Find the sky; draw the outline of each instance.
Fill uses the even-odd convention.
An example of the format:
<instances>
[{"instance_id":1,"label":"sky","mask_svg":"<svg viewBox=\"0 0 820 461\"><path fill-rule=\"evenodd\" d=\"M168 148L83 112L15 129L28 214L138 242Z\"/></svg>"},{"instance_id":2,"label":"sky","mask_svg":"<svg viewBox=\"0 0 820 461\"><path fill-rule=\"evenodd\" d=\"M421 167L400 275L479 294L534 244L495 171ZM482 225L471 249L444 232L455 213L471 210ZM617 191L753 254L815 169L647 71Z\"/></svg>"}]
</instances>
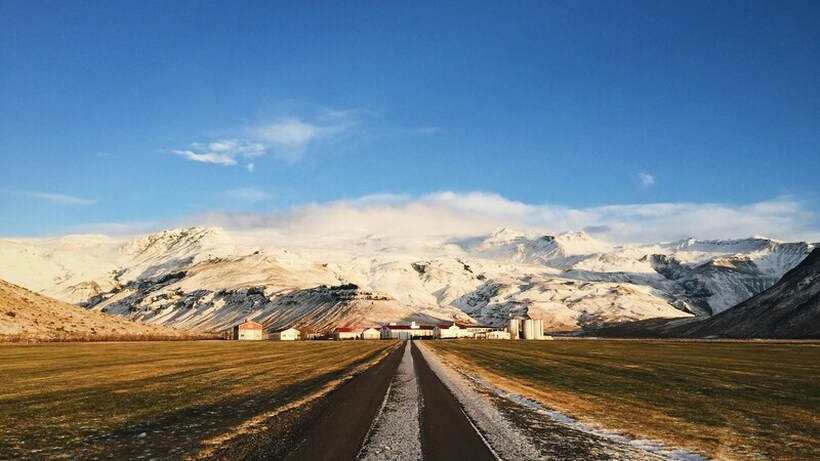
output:
<instances>
[{"instance_id":1,"label":"sky","mask_svg":"<svg viewBox=\"0 0 820 461\"><path fill-rule=\"evenodd\" d=\"M604 239L631 242L700 238L740 238L758 234L788 240L820 238L820 2L570 1L393 2L31 1L4 0L0 2L0 236L47 236L81 232L136 233L183 225L219 225L236 228L314 223L329 234L337 227L388 230L397 223L465 234L503 225L554 232L583 231Z\"/></svg>"}]
</instances>

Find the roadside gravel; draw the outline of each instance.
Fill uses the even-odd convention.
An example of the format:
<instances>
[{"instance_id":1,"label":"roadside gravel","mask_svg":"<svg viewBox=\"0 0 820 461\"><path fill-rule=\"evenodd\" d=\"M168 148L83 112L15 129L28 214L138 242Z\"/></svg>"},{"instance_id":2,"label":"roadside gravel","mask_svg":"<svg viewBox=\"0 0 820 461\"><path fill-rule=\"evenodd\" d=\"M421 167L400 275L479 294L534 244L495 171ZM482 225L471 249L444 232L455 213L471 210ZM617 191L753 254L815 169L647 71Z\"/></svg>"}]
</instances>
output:
<instances>
[{"instance_id":1,"label":"roadside gravel","mask_svg":"<svg viewBox=\"0 0 820 461\"><path fill-rule=\"evenodd\" d=\"M419 421L420 397L418 382L410 349L410 342L407 342L401 362L392 381L381 410L371 428L368 436L357 458L361 461L414 461L422 458Z\"/></svg>"}]
</instances>

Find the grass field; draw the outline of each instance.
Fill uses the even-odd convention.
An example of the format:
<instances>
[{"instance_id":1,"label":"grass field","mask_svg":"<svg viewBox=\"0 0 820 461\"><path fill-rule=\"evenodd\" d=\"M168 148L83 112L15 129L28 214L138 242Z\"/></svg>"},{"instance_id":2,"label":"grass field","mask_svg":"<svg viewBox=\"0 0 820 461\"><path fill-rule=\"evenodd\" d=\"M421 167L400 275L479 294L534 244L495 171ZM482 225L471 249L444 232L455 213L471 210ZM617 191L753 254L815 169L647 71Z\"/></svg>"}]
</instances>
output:
<instances>
[{"instance_id":1,"label":"grass field","mask_svg":"<svg viewBox=\"0 0 820 461\"><path fill-rule=\"evenodd\" d=\"M532 398L549 407L609 429L616 429L628 434L661 440L721 459L760 459L797 460L820 459L820 343L623 341L607 340L564 340L560 341L432 341L428 343L450 360L505 390Z\"/></svg>"},{"instance_id":2,"label":"grass field","mask_svg":"<svg viewBox=\"0 0 820 461\"><path fill-rule=\"evenodd\" d=\"M151 459L181 458L202 448L202 442L231 430L251 418L318 391L328 384L343 377L353 369L375 359L397 343L382 341L317 342L255 342L209 341L194 342L14 344L0 346L0 459L74 459L78 458Z\"/></svg>"}]
</instances>

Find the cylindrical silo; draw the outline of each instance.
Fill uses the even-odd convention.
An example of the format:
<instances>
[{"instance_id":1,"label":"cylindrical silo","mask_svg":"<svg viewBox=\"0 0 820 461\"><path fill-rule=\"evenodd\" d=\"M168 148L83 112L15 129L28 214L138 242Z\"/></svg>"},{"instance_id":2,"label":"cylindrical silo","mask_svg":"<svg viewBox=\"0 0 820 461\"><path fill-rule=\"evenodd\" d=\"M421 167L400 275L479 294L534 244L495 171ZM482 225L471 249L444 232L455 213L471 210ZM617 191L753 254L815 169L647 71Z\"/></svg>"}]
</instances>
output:
<instances>
[{"instance_id":1,"label":"cylindrical silo","mask_svg":"<svg viewBox=\"0 0 820 461\"><path fill-rule=\"evenodd\" d=\"M535 339L542 339L543 337L544 330L543 329L543 320L541 319L536 319L534 322L535 335Z\"/></svg>"},{"instance_id":2,"label":"cylindrical silo","mask_svg":"<svg viewBox=\"0 0 820 461\"><path fill-rule=\"evenodd\" d=\"M515 319L513 318L509 320L509 328L510 338L513 339L519 339L519 323L520 323L519 319Z\"/></svg>"},{"instance_id":3,"label":"cylindrical silo","mask_svg":"<svg viewBox=\"0 0 820 461\"><path fill-rule=\"evenodd\" d=\"M531 319L527 319L525 320L524 321L524 339L526 340L530 340L535 339L534 332L535 330L534 325L534 321Z\"/></svg>"}]
</instances>

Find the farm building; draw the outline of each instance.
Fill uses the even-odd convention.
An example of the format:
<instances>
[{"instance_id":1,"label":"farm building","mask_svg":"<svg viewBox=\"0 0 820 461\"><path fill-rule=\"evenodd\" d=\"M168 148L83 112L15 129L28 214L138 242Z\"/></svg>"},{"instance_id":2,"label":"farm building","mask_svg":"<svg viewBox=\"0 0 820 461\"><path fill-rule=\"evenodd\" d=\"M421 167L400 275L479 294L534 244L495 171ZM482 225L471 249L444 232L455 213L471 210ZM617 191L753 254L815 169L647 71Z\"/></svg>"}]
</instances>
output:
<instances>
[{"instance_id":1,"label":"farm building","mask_svg":"<svg viewBox=\"0 0 820 461\"><path fill-rule=\"evenodd\" d=\"M383 326L381 337L387 339L402 339L425 338L433 338L434 325L419 325L412 321L410 325L400 325L395 323L391 323Z\"/></svg>"},{"instance_id":2,"label":"farm building","mask_svg":"<svg viewBox=\"0 0 820 461\"><path fill-rule=\"evenodd\" d=\"M339 327L341 328L336 328L333 332L333 339L338 340L348 340L359 339L360 335L360 329L344 327Z\"/></svg>"},{"instance_id":3,"label":"farm building","mask_svg":"<svg viewBox=\"0 0 820 461\"><path fill-rule=\"evenodd\" d=\"M248 319L244 322L233 327L232 340L263 340L263 328L261 324Z\"/></svg>"},{"instance_id":4,"label":"farm building","mask_svg":"<svg viewBox=\"0 0 820 461\"><path fill-rule=\"evenodd\" d=\"M289 328L275 331L270 334L270 340L288 341L292 341L299 340L301 336L300 331L294 328Z\"/></svg>"},{"instance_id":5,"label":"farm building","mask_svg":"<svg viewBox=\"0 0 820 461\"><path fill-rule=\"evenodd\" d=\"M511 336L509 332L503 331L492 331L484 333L486 339L511 339Z\"/></svg>"},{"instance_id":6,"label":"farm building","mask_svg":"<svg viewBox=\"0 0 820 461\"><path fill-rule=\"evenodd\" d=\"M472 337L473 333L468 330L468 328L464 325L454 323L450 325L444 324L438 324L435 326L433 336L440 339L453 339L467 337Z\"/></svg>"},{"instance_id":7,"label":"farm building","mask_svg":"<svg viewBox=\"0 0 820 461\"><path fill-rule=\"evenodd\" d=\"M381 338L381 333L379 329L370 327L372 328L365 328L361 333L361 339L366 340L377 340Z\"/></svg>"}]
</instances>

